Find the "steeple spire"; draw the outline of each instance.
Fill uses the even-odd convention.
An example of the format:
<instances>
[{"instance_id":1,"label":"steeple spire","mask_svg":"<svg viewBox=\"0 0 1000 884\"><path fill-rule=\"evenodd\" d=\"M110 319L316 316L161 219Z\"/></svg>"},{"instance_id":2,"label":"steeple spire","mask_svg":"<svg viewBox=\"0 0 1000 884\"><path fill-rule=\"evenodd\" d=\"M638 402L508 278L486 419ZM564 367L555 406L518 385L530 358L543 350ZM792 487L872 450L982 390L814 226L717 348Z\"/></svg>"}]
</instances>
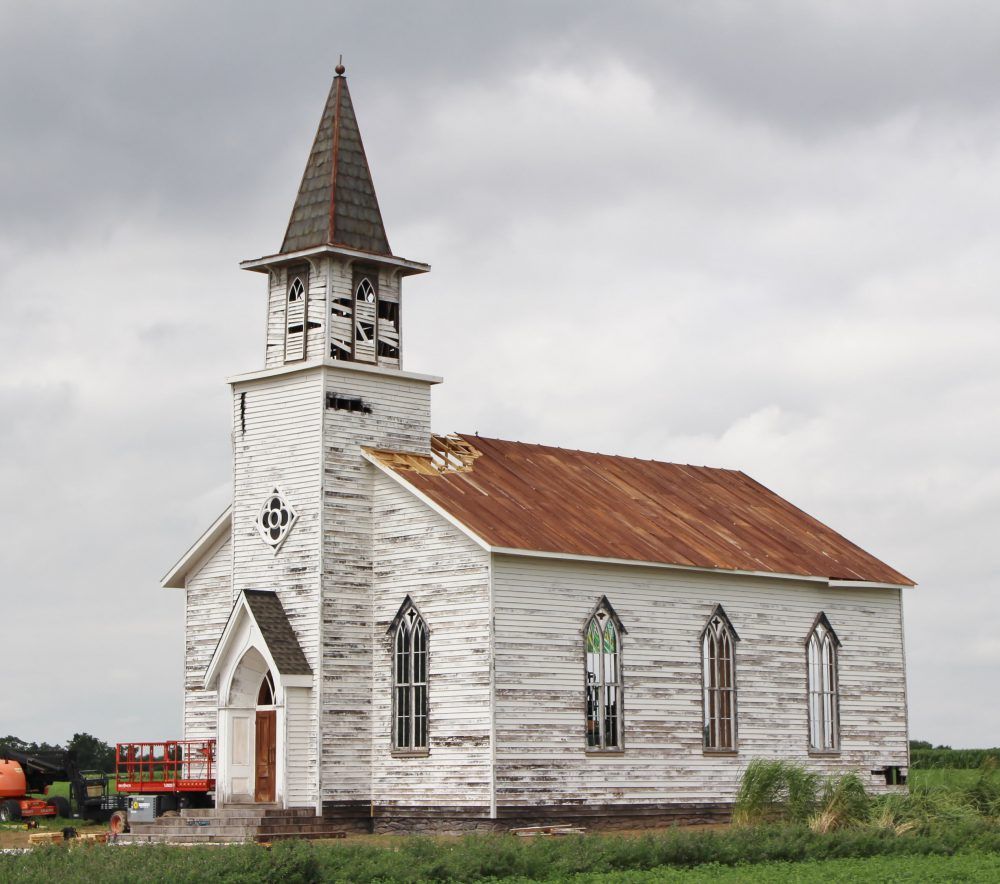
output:
<instances>
[{"instance_id":1,"label":"steeple spire","mask_svg":"<svg viewBox=\"0 0 1000 884\"><path fill-rule=\"evenodd\" d=\"M391 255L374 187L341 61L336 68L336 72L293 208L280 252L284 254L326 244L333 244L381 255Z\"/></svg>"}]
</instances>

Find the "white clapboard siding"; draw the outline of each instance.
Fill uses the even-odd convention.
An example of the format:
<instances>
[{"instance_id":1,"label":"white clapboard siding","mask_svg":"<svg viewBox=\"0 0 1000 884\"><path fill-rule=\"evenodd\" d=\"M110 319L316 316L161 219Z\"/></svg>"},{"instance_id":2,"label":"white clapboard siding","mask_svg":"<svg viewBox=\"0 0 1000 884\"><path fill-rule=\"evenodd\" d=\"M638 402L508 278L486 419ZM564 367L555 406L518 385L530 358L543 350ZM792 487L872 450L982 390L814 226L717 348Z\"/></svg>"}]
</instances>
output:
<instances>
[{"instance_id":1,"label":"white clapboard siding","mask_svg":"<svg viewBox=\"0 0 1000 884\"><path fill-rule=\"evenodd\" d=\"M394 481L380 473L375 476L374 517L374 664L372 717L373 801L378 806L413 806L478 807L488 814L491 800L491 768L489 554ZM386 631L407 595L413 600L429 630L429 754L425 757L392 757L392 637Z\"/></svg>"},{"instance_id":2,"label":"white clapboard siding","mask_svg":"<svg viewBox=\"0 0 1000 884\"><path fill-rule=\"evenodd\" d=\"M816 583L503 556L494 556L494 591L496 642L496 799L499 807L567 802L607 804L732 801L741 771L753 757L796 759L824 772L858 770L871 790L885 789L884 780L869 774L876 767L907 764L905 689L899 590L833 589ZM605 594L628 630L622 641L624 692L624 751L616 754L584 752L583 629L589 613ZM702 751L701 669L699 636L714 606L721 603L742 640L735 646L739 752L733 756L709 755ZM810 756L807 749L806 666L804 642L818 612L824 611L843 644L839 655L842 752L836 757Z\"/></svg>"},{"instance_id":3,"label":"white clapboard siding","mask_svg":"<svg viewBox=\"0 0 1000 884\"><path fill-rule=\"evenodd\" d=\"M193 567L185 586L184 739L202 739L215 738L217 729L217 709L216 692L203 690L204 676L232 607L231 577L232 547L230 538L226 537L207 553L203 559Z\"/></svg>"},{"instance_id":4,"label":"white clapboard siding","mask_svg":"<svg viewBox=\"0 0 1000 884\"><path fill-rule=\"evenodd\" d=\"M314 674L319 672L320 500L320 456L323 404L321 368L317 368L234 384L233 595L248 589L276 591ZM298 519L277 552L262 540L255 525L261 507L274 488L279 488L296 513ZM314 699L308 706L308 715L297 709L295 718L289 717L287 738L295 750L288 762L315 770L317 718ZM244 410L245 432L240 427L240 394L245 394ZM315 803L315 779L313 775L307 803Z\"/></svg>"},{"instance_id":5,"label":"white clapboard siding","mask_svg":"<svg viewBox=\"0 0 1000 884\"><path fill-rule=\"evenodd\" d=\"M316 801L315 709L315 693L313 689L295 687L287 689L285 699L285 749L287 761L287 802L289 806L313 806Z\"/></svg>"},{"instance_id":6,"label":"white clapboard siding","mask_svg":"<svg viewBox=\"0 0 1000 884\"><path fill-rule=\"evenodd\" d=\"M265 366L269 368L279 367L285 362L285 326L286 274L283 269L274 269L269 274L266 333Z\"/></svg>"},{"instance_id":7,"label":"white clapboard siding","mask_svg":"<svg viewBox=\"0 0 1000 884\"><path fill-rule=\"evenodd\" d=\"M360 398L372 408L370 414L326 408L324 429L323 596L322 791L325 802L369 802L371 795L372 598L372 500L374 468L362 456L361 445L429 453L430 427L430 384L397 376L355 372L346 367L325 367L326 391Z\"/></svg>"}]
</instances>

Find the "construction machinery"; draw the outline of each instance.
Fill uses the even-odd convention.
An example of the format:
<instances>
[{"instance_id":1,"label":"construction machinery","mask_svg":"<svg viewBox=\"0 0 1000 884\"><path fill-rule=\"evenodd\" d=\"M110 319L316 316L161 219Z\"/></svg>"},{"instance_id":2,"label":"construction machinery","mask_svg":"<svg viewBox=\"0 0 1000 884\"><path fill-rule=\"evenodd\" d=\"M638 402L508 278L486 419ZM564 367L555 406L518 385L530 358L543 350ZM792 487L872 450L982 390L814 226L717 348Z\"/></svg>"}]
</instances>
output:
<instances>
[{"instance_id":1,"label":"construction machinery","mask_svg":"<svg viewBox=\"0 0 1000 884\"><path fill-rule=\"evenodd\" d=\"M0 746L0 821L6 822L35 817L69 817L71 813L70 801L60 795L49 798L30 797L34 794L47 795L49 786L56 781L71 780L77 773L73 754L65 752L55 753L50 757L32 756Z\"/></svg>"},{"instance_id":2,"label":"construction machinery","mask_svg":"<svg viewBox=\"0 0 1000 884\"><path fill-rule=\"evenodd\" d=\"M73 817L109 823L113 832L127 831L130 821L151 821L166 812L189 807L210 807L215 786L215 739L200 740L120 743L115 747L115 772L111 774L100 771L81 771L77 766L75 753L68 751L31 755L0 746L0 821L6 822L35 817ZM70 799L60 796L47 797L48 789L54 782L69 782Z\"/></svg>"}]
</instances>

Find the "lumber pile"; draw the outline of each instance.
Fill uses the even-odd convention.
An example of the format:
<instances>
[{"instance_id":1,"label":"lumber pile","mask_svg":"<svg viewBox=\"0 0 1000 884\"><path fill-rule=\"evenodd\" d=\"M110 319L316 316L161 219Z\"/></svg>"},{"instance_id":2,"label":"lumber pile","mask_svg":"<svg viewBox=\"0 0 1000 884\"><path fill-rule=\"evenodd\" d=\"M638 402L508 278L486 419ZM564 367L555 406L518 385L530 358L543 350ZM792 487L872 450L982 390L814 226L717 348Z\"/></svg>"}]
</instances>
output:
<instances>
[{"instance_id":1,"label":"lumber pile","mask_svg":"<svg viewBox=\"0 0 1000 884\"><path fill-rule=\"evenodd\" d=\"M510 829L511 833L521 837L554 837L570 835L580 835L585 834L585 829L581 827L576 827L568 825L552 825L548 826L533 826L516 828Z\"/></svg>"}]
</instances>

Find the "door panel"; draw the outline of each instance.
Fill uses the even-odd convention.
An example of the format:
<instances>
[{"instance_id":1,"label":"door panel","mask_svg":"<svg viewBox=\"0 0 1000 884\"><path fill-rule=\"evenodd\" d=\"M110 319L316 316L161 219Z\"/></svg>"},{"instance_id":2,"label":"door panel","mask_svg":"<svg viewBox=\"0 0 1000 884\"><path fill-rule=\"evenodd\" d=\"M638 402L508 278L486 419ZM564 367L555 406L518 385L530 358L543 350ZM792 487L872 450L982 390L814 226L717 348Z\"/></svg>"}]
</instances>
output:
<instances>
[{"instance_id":1,"label":"door panel","mask_svg":"<svg viewBox=\"0 0 1000 884\"><path fill-rule=\"evenodd\" d=\"M275 798L276 758L276 710L259 710L256 714L255 769L255 791L254 800L258 802L273 802Z\"/></svg>"}]
</instances>

